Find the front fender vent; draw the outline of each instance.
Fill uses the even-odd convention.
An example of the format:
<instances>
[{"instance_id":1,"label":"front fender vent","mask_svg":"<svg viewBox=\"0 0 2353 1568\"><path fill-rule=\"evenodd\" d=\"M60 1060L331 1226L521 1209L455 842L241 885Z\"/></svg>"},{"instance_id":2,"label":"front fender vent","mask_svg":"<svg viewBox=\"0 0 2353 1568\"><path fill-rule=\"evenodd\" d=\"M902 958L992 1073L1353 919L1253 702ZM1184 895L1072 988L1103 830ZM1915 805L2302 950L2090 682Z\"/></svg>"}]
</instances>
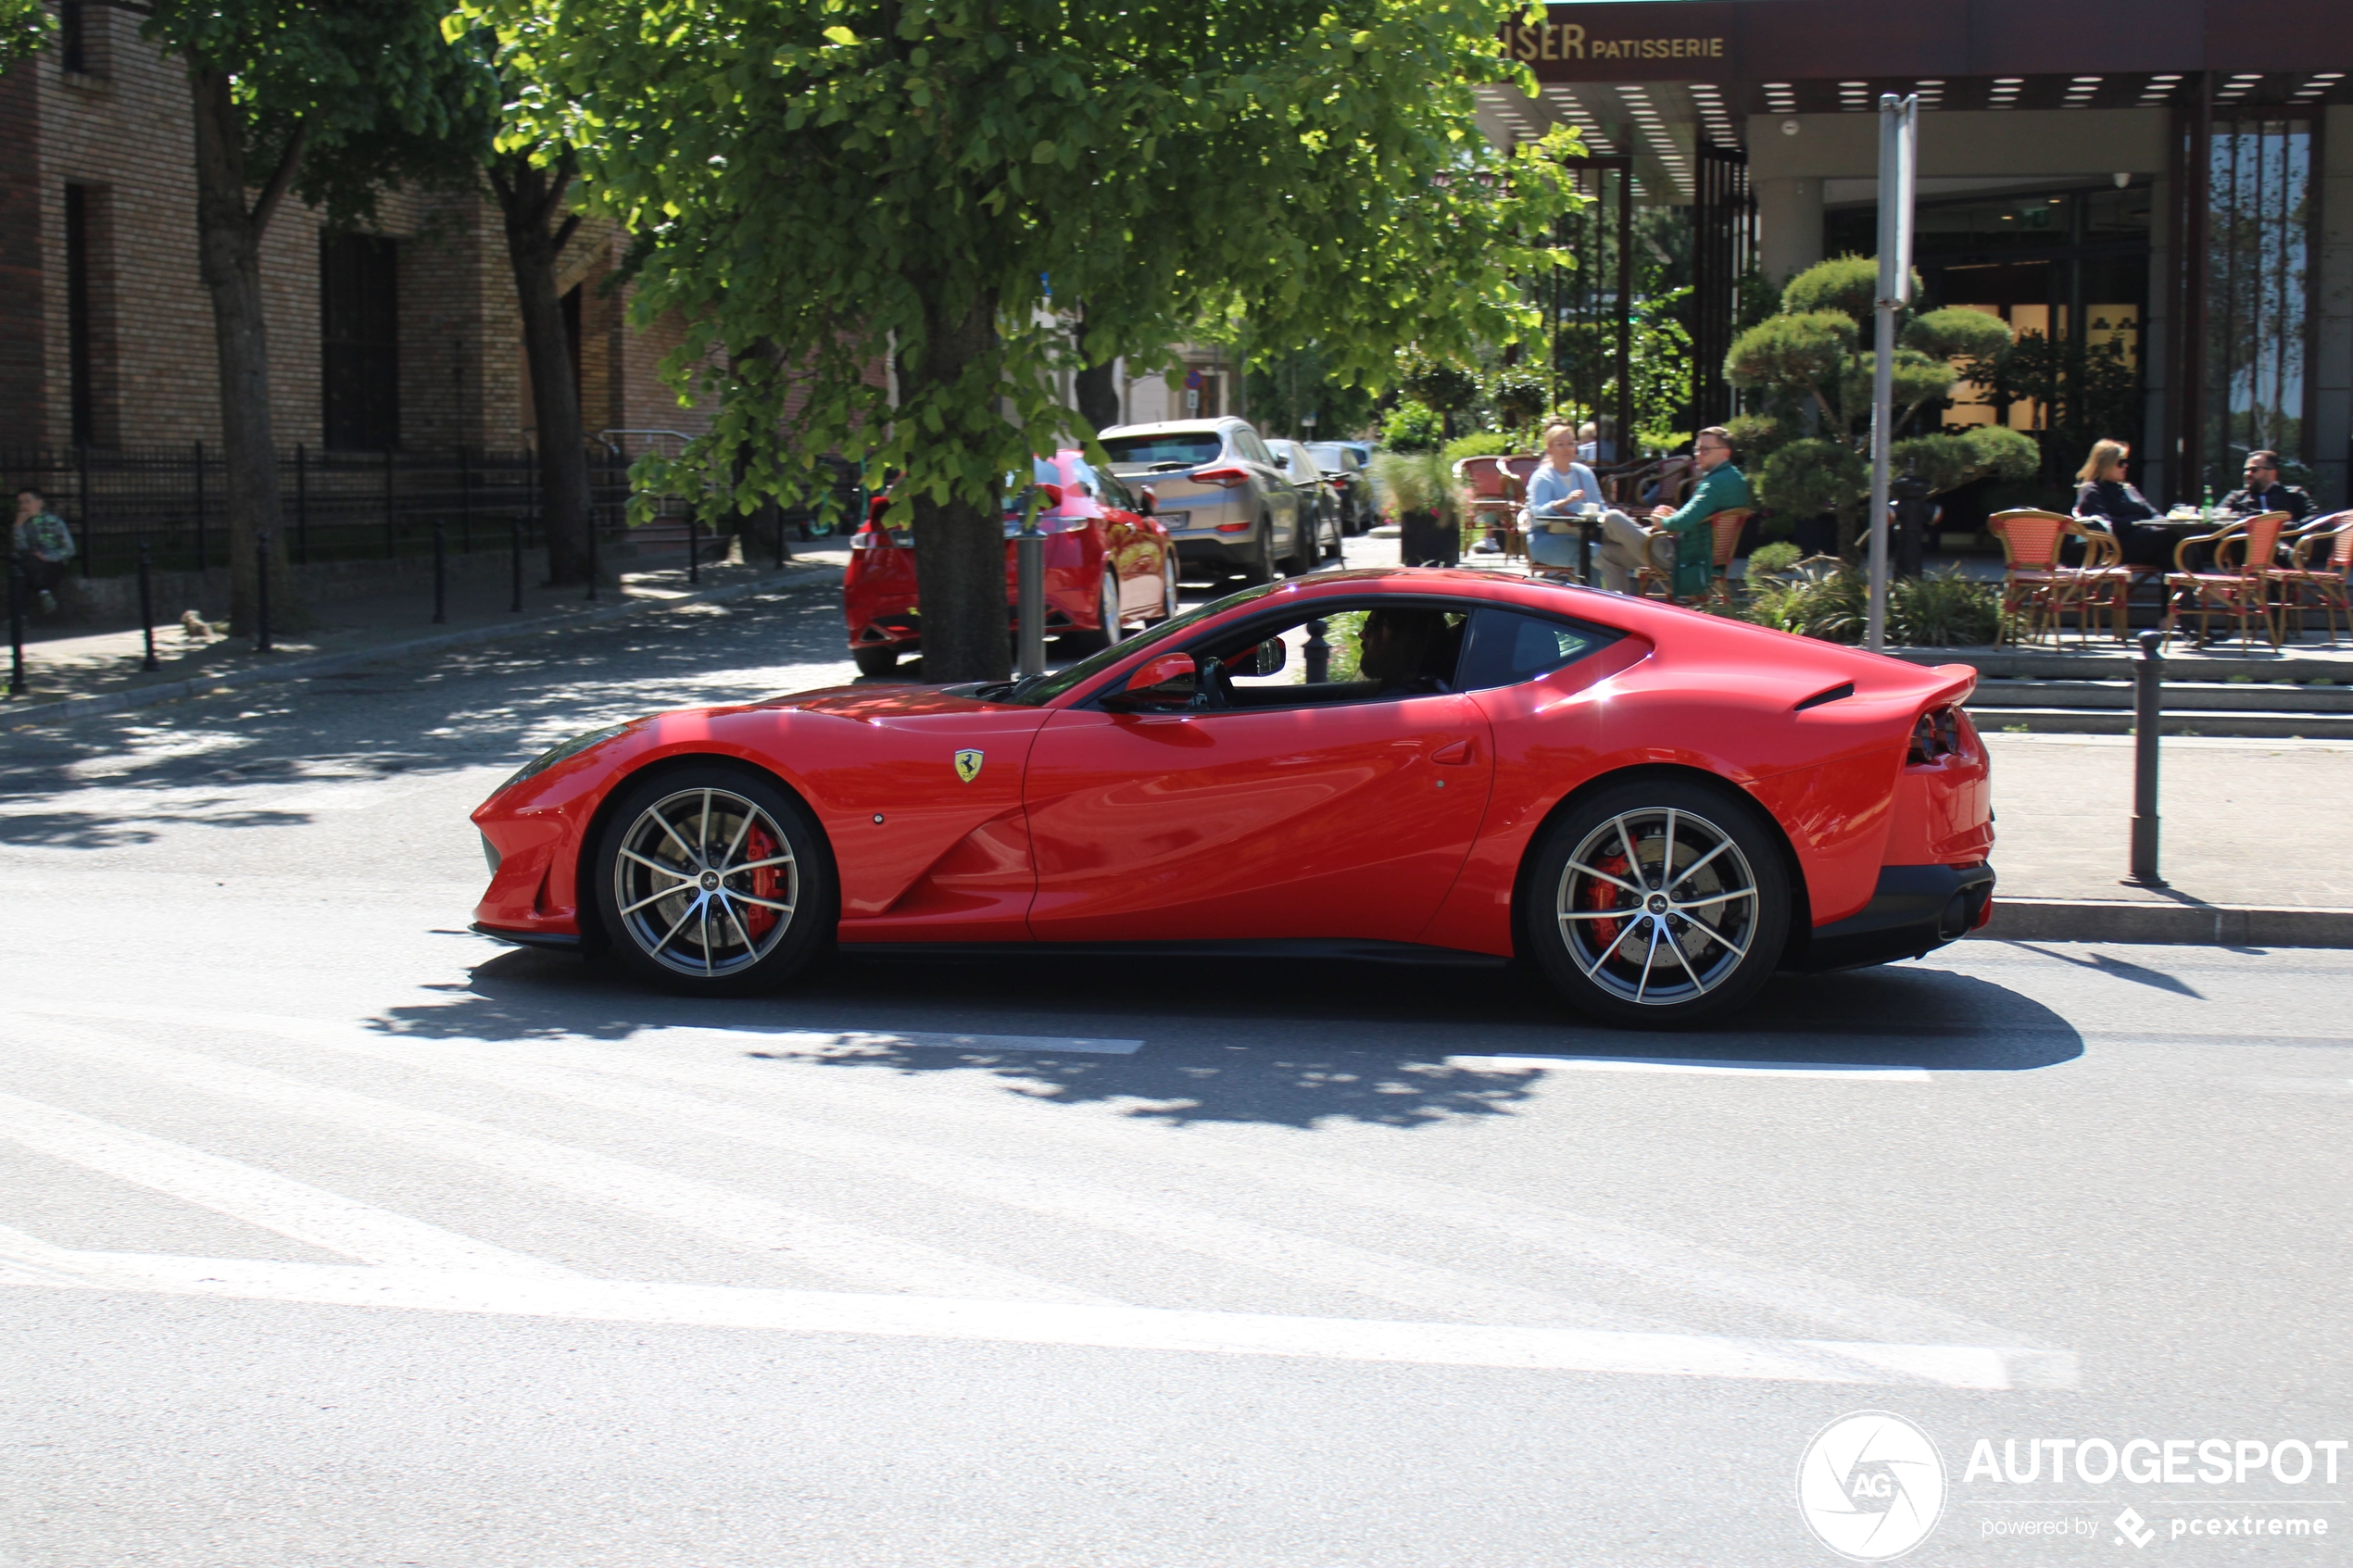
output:
<instances>
[{"instance_id":1,"label":"front fender vent","mask_svg":"<svg viewBox=\"0 0 2353 1568\"><path fill-rule=\"evenodd\" d=\"M1852 696L1856 694L1856 685L1851 680L1818 692L1797 702L1792 711L1801 711Z\"/></svg>"}]
</instances>

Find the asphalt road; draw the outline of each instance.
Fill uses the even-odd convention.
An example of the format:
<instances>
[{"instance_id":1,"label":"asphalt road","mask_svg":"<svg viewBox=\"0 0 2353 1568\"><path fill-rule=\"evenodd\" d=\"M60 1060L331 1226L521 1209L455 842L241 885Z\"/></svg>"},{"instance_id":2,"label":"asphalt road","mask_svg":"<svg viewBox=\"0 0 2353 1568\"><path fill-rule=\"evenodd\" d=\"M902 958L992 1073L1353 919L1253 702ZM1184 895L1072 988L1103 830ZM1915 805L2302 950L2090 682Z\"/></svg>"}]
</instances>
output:
<instances>
[{"instance_id":1,"label":"asphalt road","mask_svg":"<svg viewBox=\"0 0 2353 1568\"><path fill-rule=\"evenodd\" d=\"M2352 954L1965 944L1910 965L1775 985L1736 1030L1659 1038L1587 1028L1512 972L1302 962L833 962L786 995L696 1005L463 933L484 876L466 811L537 745L631 711L846 680L832 600L822 594L698 610L0 738L0 866L6 899L0 1049L0 1565L428 1565L432 1568L1461 1565L1835 1563L1799 1507L1800 1455L1840 1416L1888 1411L1932 1438L1949 1485L1915 1562L2341 1562L2353 1524L2353 1399L2345 1309ZM1931 1490L1884 1422L1879 1449L1825 1448L1849 1544L1890 1545ZM2122 1453L2112 1479L2051 1472L2087 1441Z\"/></svg>"}]
</instances>

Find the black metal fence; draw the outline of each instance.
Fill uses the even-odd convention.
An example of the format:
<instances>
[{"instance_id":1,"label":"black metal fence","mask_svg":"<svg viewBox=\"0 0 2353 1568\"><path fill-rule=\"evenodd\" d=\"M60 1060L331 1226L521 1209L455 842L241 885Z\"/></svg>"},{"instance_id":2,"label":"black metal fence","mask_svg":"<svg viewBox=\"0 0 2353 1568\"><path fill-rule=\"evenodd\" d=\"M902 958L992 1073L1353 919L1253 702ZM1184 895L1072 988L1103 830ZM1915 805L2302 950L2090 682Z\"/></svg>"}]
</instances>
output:
<instances>
[{"instance_id":1,"label":"black metal fence","mask_svg":"<svg viewBox=\"0 0 2353 1568\"><path fill-rule=\"evenodd\" d=\"M430 555L437 522L453 551L506 547L520 522L527 548L544 544L537 459L531 451L434 453L322 451L298 446L279 460L282 525L295 564ZM156 571L185 571L227 565L226 467L218 447L195 442L182 447L0 450L0 476L9 492L31 484L74 530L83 576L115 576L135 571L139 546L146 544ZM588 453L594 521L600 534L610 536L623 528L630 492L627 457L593 447ZM662 518L683 518L684 501L671 496L657 510Z\"/></svg>"}]
</instances>

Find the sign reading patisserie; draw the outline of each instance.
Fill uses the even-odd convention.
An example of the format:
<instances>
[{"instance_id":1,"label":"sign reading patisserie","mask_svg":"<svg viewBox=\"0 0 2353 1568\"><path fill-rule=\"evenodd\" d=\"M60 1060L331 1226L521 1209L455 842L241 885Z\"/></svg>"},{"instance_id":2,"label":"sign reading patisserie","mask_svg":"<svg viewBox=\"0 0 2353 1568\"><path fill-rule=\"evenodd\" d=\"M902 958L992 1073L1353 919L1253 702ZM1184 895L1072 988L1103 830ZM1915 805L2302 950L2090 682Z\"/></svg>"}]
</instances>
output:
<instances>
[{"instance_id":1,"label":"sign reading patisserie","mask_svg":"<svg viewBox=\"0 0 2353 1568\"><path fill-rule=\"evenodd\" d=\"M1721 60L1727 56L1727 40L1721 35L1649 36L1590 35L1586 27L1573 23L1538 26L1516 25L1505 29L1509 53L1521 61L1680 61Z\"/></svg>"}]
</instances>

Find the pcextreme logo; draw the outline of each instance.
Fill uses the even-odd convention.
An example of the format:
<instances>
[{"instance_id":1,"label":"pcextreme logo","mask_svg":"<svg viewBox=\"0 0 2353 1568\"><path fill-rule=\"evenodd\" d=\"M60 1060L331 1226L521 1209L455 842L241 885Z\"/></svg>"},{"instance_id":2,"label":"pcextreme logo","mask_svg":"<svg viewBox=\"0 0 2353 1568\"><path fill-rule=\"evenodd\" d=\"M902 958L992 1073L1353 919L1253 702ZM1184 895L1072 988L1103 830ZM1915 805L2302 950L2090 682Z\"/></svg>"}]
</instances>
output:
<instances>
[{"instance_id":1,"label":"pcextreme logo","mask_svg":"<svg viewBox=\"0 0 2353 1568\"><path fill-rule=\"evenodd\" d=\"M1831 1550L1854 1562L1889 1562L1912 1550L1934 1530L1944 1508L1948 1480L1940 1452L1926 1433L1906 1418L1886 1411L1863 1411L1841 1417L1822 1429L1806 1448L1799 1467L1797 1492L1799 1507L1812 1533Z\"/></svg>"}]
</instances>

